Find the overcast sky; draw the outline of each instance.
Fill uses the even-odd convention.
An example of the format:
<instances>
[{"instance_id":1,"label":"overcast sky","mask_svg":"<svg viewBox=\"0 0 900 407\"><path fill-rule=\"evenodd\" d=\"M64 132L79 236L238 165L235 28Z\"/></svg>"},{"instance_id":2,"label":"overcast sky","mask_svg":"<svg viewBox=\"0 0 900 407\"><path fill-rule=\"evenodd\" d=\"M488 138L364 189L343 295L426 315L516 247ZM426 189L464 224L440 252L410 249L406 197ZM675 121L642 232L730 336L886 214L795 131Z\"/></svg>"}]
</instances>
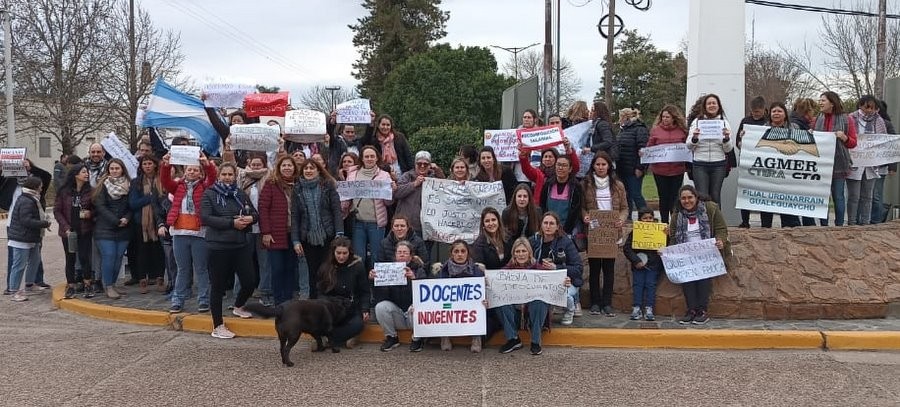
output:
<instances>
[{"instance_id":1,"label":"overcast sky","mask_svg":"<svg viewBox=\"0 0 900 407\"><path fill-rule=\"evenodd\" d=\"M295 94L317 84L353 87L352 65L359 55L352 44L353 32L347 27L366 13L357 0L269 0L265 1L225 0L212 1L146 0L142 3L159 27L180 31L185 62L182 70L200 85L209 81L225 81L278 86ZM446 37L440 41L456 46L521 46L543 41L544 1L537 0L444 0L442 7L450 13ZM583 83L580 98L590 101L600 84L601 73L600 64L607 46L595 27L607 10L603 0L562 0L561 52L563 56L571 61ZM757 43L778 50L779 44L796 49L802 48L804 40L815 42L822 14L751 5L747 5L745 26L748 39L754 30ZM617 14L621 15L627 28L651 37L657 48L677 52L680 43L687 35L689 0L654 0L649 11L639 11L621 1L617 2ZM784 2L831 7L840 3L832 0L784 0ZM512 54L492 48L500 66Z\"/></svg>"}]
</instances>

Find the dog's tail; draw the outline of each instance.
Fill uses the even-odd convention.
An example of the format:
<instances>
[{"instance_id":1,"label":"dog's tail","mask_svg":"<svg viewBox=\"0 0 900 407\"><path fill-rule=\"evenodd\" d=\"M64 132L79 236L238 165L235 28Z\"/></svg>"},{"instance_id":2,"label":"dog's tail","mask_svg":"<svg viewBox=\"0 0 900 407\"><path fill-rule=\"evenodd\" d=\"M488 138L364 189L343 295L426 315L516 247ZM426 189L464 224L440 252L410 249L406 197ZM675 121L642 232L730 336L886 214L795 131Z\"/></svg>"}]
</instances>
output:
<instances>
[{"instance_id":1,"label":"dog's tail","mask_svg":"<svg viewBox=\"0 0 900 407\"><path fill-rule=\"evenodd\" d=\"M268 318L277 317L281 315L282 311L282 306L274 306L276 307L262 305L261 303L246 303L242 308L245 310L264 318Z\"/></svg>"}]
</instances>

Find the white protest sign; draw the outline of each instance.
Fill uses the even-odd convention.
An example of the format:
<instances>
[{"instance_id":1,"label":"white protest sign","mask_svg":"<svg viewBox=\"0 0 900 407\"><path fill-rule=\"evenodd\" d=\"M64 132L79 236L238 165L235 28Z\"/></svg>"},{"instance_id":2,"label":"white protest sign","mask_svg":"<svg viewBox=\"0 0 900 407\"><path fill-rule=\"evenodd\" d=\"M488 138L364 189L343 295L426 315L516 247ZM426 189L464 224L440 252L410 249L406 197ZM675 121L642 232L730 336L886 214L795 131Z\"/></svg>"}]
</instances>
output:
<instances>
[{"instance_id":1,"label":"white protest sign","mask_svg":"<svg viewBox=\"0 0 900 407\"><path fill-rule=\"evenodd\" d=\"M700 131L698 139L722 139L724 136L723 130L725 129L725 122L722 120L698 120L698 127Z\"/></svg>"},{"instance_id":2,"label":"white protest sign","mask_svg":"<svg viewBox=\"0 0 900 407\"><path fill-rule=\"evenodd\" d=\"M575 151L580 164L579 171L576 175L579 178L583 178L591 170L590 163L593 159L595 155L592 151L584 152L583 148L591 146L590 132L594 123L589 120L572 126L565 129L565 137L569 140L572 147ZM561 145L556 147L561 155L565 155L564 146Z\"/></svg>"},{"instance_id":3,"label":"white protest sign","mask_svg":"<svg viewBox=\"0 0 900 407\"><path fill-rule=\"evenodd\" d=\"M516 130L517 136L522 144L522 148L528 150L541 150L558 145L563 143L563 130L557 126L545 126L536 128L526 129L521 128Z\"/></svg>"},{"instance_id":4,"label":"white protest sign","mask_svg":"<svg viewBox=\"0 0 900 407\"><path fill-rule=\"evenodd\" d=\"M0 151L0 163L2 163L2 175L5 177L14 177L27 176L28 174L24 166L24 160L26 156L26 148L2 148Z\"/></svg>"},{"instance_id":5,"label":"white protest sign","mask_svg":"<svg viewBox=\"0 0 900 407\"><path fill-rule=\"evenodd\" d=\"M641 164L665 163L680 162L692 162L693 158L693 154L685 143L672 143L670 144L663 144L647 147L641 150L642 154L640 160Z\"/></svg>"},{"instance_id":6,"label":"white protest sign","mask_svg":"<svg viewBox=\"0 0 900 407\"><path fill-rule=\"evenodd\" d=\"M447 243L460 239L473 243L478 234L481 212L487 207L493 207L501 212L506 205L505 193L501 182L482 182L468 181L462 184L456 181L431 178L427 178L422 185L421 219L423 239Z\"/></svg>"},{"instance_id":7,"label":"white protest sign","mask_svg":"<svg viewBox=\"0 0 900 407\"><path fill-rule=\"evenodd\" d=\"M834 133L828 133L779 128L771 128L764 126L745 125L738 171L739 175L736 202L736 208L757 211L820 218L827 217L830 194L836 142Z\"/></svg>"},{"instance_id":8,"label":"white protest sign","mask_svg":"<svg viewBox=\"0 0 900 407\"><path fill-rule=\"evenodd\" d=\"M567 303L567 289L564 284L566 276L566 270L548 270L515 269L511 270L489 270L485 271L487 290L488 309L506 305L526 304L535 300L539 300L551 305L565 307Z\"/></svg>"},{"instance_id":9,"label":"white protest sign","mask_svg":"<svg viewBox=\"0 0 900 407\"><path fill-rule=\"evenodd\" d=\"M115 158L122 160L131 179L135 179L138 175L139 163L135 156L130 151L127 145L124 144L115 133L109 133L100 143L106 153Z\"/></svg>"},{"instance_id":10,"label":"white protest sign","mask_svg":"<svg viewBox=\"0 0 900 407\"><path fill-rule=\"evenodd\" d=\"M341 200L343 201L353 199L377 199L392 200L392 190L391 181L385 180L357 180L355 181L338 181L336 188Z\"/></svg>"},{"instance_id":11,"label":"white protest sign","mask_svg":"<svg viewBox=\"0 0 900 407\"><path fill-rule=\"evenodd\" d=\"M318 142L323 141L326 133L326 117L324 113L307 109L300 109L285 112L285 123L283 131L285 135L285 139L296 142L305 143Z\"/></svg>"},{"instance_id":12,"label":"white protest sign","mask_svg":"<svg viewBox=\"0 0 900 407\"><path fill-rule=\"evenodd\" d=\"M867 167L880 166L900 162L900 135L876 134L858 134L856 147L850 150L853 167Z\"/></svg>"},{"instance_id":13,"label":"white protest sign","mask_svg":"<svg viewBox=\"0 0 900 407\"><path fill-rule=\"evenodd\" d=\"M374 265L375 277L374 282L374 286L398 286L406 285L408 280L405 275L406 262L376 262Z\"/></svg>"},{"instance_id":14,"label":"white protest sign","mask_svg":"<svg viewBox=\"0 0 900 407\"><path fill-rule=\"evenodd\" d=\"M369 99L355 99L336 105L336 119L337 123L346 124L369 124L372 122L370 102Z\"/></svg>"},{"instance_id":15,"label":"white protest sign","mask_svg":"<svg viewBox=\"0 0 900 407\"><path fill-rule=\"evenodd\" d=\"M715 245L717 239L711 238L702 241L679 244L663 248L661 256L668 278L672 283L679 284L718 276L726 274L726 268L720 252Z\"/></svg>"},{"instance_id":16,"label":"white protest sign","mask_svg":"<svg viewBox=\"0 0 900 407\"><path fill-rule=\"evenodd\" d=\"M205 97L204 103L206 107L219 108L239 108L243 106L245 96L256 92L256 88L251 85L216 83L212 83L206 85L203 89L203 93Z\"/></svg>"},{"instance_id":17,"label":"white protest sign","mask_svg":"<svg viewBox=\"0 0 900 407\"><path fill-rule=\"evenodd\" d=\"M470 277L464 278L413 280L413 336L417 338L455 336L479 336L485 334L487 317L483 301L485 297L485 277Z\"/></svg>"},{"instance_id":18,"label":"white protest sign","mask_svg":"<svg viewBox=\"0 0 900 407\"><path fill-rule=\"evenodd\" d=\"M508 129L506 130L485 130L484 135L484 145L492 147L499 162L518 162L518 143L516 129Z\"/></svg>"},{"instance_id":19,"label":"white protest sign","mask_svg":"<svg viewBox=\"0 0 900 407\"><path fill-rule=\"evenodd\" d=\"M263 152L278 151L279 145L279 136L280 128L277 126L272 126L265 124L249 124L245 125L234 125L230 126L230 135L229 139L232 150L265 151Z\"/></svg>"},{"instance_id":20,"label":"white protest sign","mask_svg":"<svg viewBox=\"0 0 900 407\"><path fill-rule=\"evenodd\" d=\"M169 153L170 157L169 162L172 165L199 165L200 150L200 146L184 146L174 145L170 147Z\"/></svg>"}]
</instances>

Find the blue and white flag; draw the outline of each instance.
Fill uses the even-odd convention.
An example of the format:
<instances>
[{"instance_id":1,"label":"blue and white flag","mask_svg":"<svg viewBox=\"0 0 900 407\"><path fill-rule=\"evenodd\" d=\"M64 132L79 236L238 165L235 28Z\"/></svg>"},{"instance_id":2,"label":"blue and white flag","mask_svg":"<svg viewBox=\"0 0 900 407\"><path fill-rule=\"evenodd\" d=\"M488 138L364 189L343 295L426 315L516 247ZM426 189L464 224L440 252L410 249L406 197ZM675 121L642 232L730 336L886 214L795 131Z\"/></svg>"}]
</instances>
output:
<instances>
[{"instance_id":1,"label":"blue and white flag","mask_svg":"<svg viewBox=\"0 0 900 407\"><path fill-rule=\"evenodd\" d=\"M181 128L191 133L207 153L218 156L220 143L220 137L206 112L204 103L199 99L179 91L159 78L157 82L146 109L142 124L145 127L160 127Z\"/></svg>"}]
</instances>

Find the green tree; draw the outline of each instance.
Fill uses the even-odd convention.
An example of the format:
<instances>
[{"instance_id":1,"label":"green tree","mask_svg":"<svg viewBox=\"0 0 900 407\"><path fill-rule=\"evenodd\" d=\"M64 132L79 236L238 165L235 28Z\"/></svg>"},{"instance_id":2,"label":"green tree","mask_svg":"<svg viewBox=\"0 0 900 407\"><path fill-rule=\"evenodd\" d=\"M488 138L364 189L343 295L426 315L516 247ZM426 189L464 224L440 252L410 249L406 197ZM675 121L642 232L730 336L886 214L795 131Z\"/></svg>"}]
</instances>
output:
<instances>
[{"instance_id":1,"label":"green tree","mask_svg":"<svg viewBox=\"0 0 900 407\"><path fill-rule=\"evenodd\" d=\"M670 52L657 49L649 37L639 35L636 30L626 30L622 32L623 39L616 44L612 80L613 105L610 110L628 107L637 108L642 111L645 121L656 115L665 104L683 105L685 99L686 83L686 61L682 53L673 56ZM596 96L602 99L603 82ZM606 62L602 65L605 70Z\"/></svg>"},{"instance_id":2,"label":"green tree","mask_svg":"<svg viewBox=\"0 0 900 407\"><path fill-rule=\"evenodd\" d=\"M410 57L428 50L430 43L446 36L445 26L450 12L441 11L440 6L441 0L364 0L363 6L370 14L357 20L358 24L348 26L354 31L353 45L360 49L360 57L353 65L355 78L361 81L358 89L360 96L372 99L374 103L378 103L386 78L391 71Z\"/></svg>"},{"instance_id":3,"label":"green tree","mask_svg":"<svg viewBox=\"0 0 900 407\"><path fill-rule=\"evenodd\" d=\"M442 169L448 169L460 146L467 144L472 145L481 145L483 138L481 131L479 129L467 124L447 124L431 127L424 127L415 132L410 139L411 146L414 151L425 150L431 152L433 162L437 163Z\"/></svg>"},{"instance_id":4,"label":"green tree","mask_svg":"<svg viewBox=\"0 0 900 407\"><path fill-rule=\"evenodd\" d=\"M379 112L393 114L399 127L412 135L422 128L447 124L461 124L466 123L479 128L496 128L500 121L502 91L513 84L515 80L497 73L497 64L490 50L482 47L463 47L453 48L447 44L439 44L426 52L412 57L392 71L385 82Z\"/></svg>"}]
</instances>

